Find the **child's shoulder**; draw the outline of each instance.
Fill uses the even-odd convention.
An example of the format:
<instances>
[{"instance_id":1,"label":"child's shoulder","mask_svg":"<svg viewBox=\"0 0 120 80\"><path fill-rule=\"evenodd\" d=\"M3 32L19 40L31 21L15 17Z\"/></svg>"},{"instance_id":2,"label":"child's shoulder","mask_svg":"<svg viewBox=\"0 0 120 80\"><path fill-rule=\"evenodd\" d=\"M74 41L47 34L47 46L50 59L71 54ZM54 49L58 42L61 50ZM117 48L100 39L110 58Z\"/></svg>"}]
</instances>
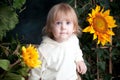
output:
<instances>
[{"instance_id":1,"label":"child's shoulder","mask_svg":"<svg viewBox=\"0 0 120 80\"><path fill-rule=\"evenodd\" d=\"M76 35L72 35L69 40L73 42L79 42L79 40L77 36Z\"/></svg>"}]
</instances>

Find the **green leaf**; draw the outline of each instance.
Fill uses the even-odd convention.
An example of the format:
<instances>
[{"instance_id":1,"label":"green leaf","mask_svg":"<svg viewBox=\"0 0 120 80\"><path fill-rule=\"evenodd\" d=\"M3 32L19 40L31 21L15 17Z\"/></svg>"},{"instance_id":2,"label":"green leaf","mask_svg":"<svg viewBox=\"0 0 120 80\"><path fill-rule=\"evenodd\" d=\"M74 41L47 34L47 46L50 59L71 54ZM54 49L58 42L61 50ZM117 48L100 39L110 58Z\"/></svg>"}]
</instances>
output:
<instances>
[{"instance_id":1,"label":"green leaf","mask_svg":"<svg viewBox=\"0 0 120 80\"><path fill-rule=\"evenodd\" d=\"M105 71L105 62L103 60L102 62L98 62L97 65L98 66L100 70Z\"/></svg>"},{"instance_id":2,"label":"green leaf","mask_svg":"<svg viewBox=\"0 0 120 80\"><path fill-rule=\"evenodd\" d=\"M104 78L103 80L111 80L112 79L112 75L110 74L106 74L105 73ZM117 80L117 79L116 78L116 80Z\"/></svg>"},{"instance_id":3,"label":"green leaf","mask_svg":"<svg viewBox=\"0 0 120 80\"><path fill-rule=\"evenodd\" d=\"M28 74L28 70L29 71L28 67L24 67L24 68L19 69L17 72L22 75L25 76L29 75Z\"/></svg>"},{"instance_id":4,"label":"green leaf","mask_svg":"<svg viewBox=\"0 0 120 80\"><path fill-rule=\"evenodd\" d=\"M104 55L104 50L99 48L98 48L96 49L95 50L96 54L97 52L98 58L101 58L102 55Z\"/></svg>"},{"instance_id":5,"label":"green leaf","mask_svg":"<svg viewBox=\"0 0 120 80\"><path fill-rule=\"evenodd\" d=\"M4 79L2 80L25 80L25 78L20 75L18 75L14 73L7 73L4 77Z\"/></svg>"},{"instance_id":6,"label":"green leaf","mask_svg":"<svg viewBox=\"0 0 120 80\"><path fill-rule=\"evenodd\" d=\"M19 20L18 21L18 16L16 12L10 7L5 5L1 5L3 6L0 6L0 41L2 41L3 36L5 36L7 31L12 30L14 27L15 29L15 27Z\"/></svg>"},{"instance_id":7,"label":"green leaf","mask_svg":"<svg viewBox=\"0 0 120 80\"><path fill-rule=\"evenodd\" d=\"M10 61L9 60L1 59L0 60L0 67L5 70L7 71L9 69Z\"/></svg>"},{"instance_id":8,"label":"green leaf","mask_svg":"<svg viewBox=\"0 0 120 80\"><path fill-rule=\"evenodd\" d=\"M14 8L17 9L21 9L21 8L26 1L27 0L14 0L13 5Z\"/></svg>"},{"instance_id":9,"label":"green leaf","mask_svg":"<svg viewBox=\"0 0 120 80\"><path fill-rule=\"evenodd\" d=\"M120 53L119 55L120 51L120 50L116 48L115 48L113 49L112 50L112 56L120 56Z\"/></svg>"}]
</instances>

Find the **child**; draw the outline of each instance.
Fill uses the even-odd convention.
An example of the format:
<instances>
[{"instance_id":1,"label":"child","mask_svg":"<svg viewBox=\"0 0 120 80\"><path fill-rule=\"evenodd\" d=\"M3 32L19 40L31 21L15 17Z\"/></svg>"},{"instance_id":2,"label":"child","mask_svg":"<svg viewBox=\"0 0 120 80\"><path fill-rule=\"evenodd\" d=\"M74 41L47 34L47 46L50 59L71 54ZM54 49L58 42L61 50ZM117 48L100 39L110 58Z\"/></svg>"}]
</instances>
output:
<instances>
[{"instance_id":1,"label":"child","mask_svg":"<svg viewBox=\"0 0 120 80\"><path fill-rule=\"evenodd\" d=\"M82 52L79 46L79 41L77 37L77 36L80 32L80 29L78 23L77 17L73 8L69 5L65 3L61 3L56 5L49 11L48 15L46 25L44 28L44 32L45 36L44 35L43 40L38 49L39 52L41 57L42 63L42 64L41 68L36 68L31 70L29 78L29 80L77 80L77 72L81 73L79 74L83 74L86 72L87 68L85 64L82 56Z\"/></svg>"}]
</instances>

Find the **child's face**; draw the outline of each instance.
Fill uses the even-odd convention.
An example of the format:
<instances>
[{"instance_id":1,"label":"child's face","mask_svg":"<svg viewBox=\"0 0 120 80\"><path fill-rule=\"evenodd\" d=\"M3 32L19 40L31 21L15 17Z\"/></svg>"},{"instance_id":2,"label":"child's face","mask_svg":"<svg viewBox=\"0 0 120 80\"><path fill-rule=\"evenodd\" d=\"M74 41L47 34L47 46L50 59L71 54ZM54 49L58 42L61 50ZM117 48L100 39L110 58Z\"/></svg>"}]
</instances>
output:
<instances>
[{"instance_id":1,"label":"child's face","mask_svg":"<svg viewBox=\"0 0 120 80\"><path fill-rule=\"evenodd\" d=\"M74 30L74 25L72 21L62 20L57 20L54 24L51 31L52 31L53 37L54 35L54 40L56 40L58 42L62 42L66 40L73 34Z\"/></svg>"}]
</instances>

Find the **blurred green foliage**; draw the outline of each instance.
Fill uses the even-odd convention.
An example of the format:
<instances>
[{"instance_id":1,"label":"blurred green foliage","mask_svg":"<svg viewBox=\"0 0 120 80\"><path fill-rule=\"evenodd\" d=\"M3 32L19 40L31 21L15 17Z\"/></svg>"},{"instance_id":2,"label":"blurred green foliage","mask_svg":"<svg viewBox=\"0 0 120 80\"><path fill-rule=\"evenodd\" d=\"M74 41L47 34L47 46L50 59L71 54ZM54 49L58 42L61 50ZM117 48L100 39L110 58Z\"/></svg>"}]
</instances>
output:
<instances>
[{"instance_id":1,"label":"blurred green foliage","mask_svg":"<svg viewBox=\"0 0 120 80\"><path fill-rule=\"evenodd\" d=\"M2 41L3 37L5 37L7 32L15 28L17 23L19 22L19 18L18 13L19 13L23 10L22 9L23 4L24 6L25 0L1 0L0 3L0 80L25 80L25 76L28 76L28 68L20 62L20 59L21 45L18 40L13 40L15 39L9 40L9 43L5 43Z\"/></svg>"},{"instance_id":2,"label":"blurred green foliage","mask_svg":"<svg viewBox=\"0 0 120 80\"><path fill-rule=\"evenodd\" d=\"M2 38L6 36L6 32L7 32L15 28L16 24L19 22L18 15L16 11L19 10L18 12L21 12L19 11L23 9L21 9L23 5L25 2L25 0L1 0L0 3L0 41L2 41Z\"/></svg>"}]
</instances>

